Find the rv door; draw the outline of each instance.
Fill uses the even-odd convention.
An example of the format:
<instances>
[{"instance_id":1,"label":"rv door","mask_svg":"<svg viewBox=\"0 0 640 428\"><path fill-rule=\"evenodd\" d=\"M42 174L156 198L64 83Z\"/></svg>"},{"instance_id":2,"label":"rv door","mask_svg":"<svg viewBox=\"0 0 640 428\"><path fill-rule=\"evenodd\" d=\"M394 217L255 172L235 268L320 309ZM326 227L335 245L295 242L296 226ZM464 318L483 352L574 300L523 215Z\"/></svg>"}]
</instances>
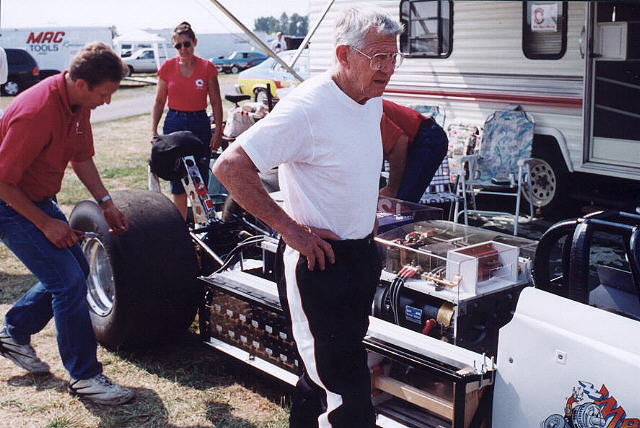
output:
<instances>
[{"instance_id":1,"label":"rv door","mask_svg":"<svg viewBox=\"0 0 640 428\"><path fill-rule=\"evenodd\" d=\"M620 167L640 168L640 129L637 125L640 118L640 5L629 2L612 1L610 2L588 2L588 23L590 27L587 38L592 42L586 44L586 72L584 105L585 125L585 161L594 166L599 166L603 168Z\"/></svg>"}]
</instances>

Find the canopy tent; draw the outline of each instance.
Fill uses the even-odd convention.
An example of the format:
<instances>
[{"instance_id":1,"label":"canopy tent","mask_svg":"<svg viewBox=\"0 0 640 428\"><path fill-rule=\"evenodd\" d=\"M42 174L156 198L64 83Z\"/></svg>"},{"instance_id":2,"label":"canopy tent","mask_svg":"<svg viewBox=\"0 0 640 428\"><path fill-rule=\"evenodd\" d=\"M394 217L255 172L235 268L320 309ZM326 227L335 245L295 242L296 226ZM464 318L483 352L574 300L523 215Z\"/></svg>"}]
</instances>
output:
<instances>
[{"instance_id":1,"label":"canopy tent","mask_svg":"<svg viewBox=\"0 0 640 428\"><path fill-rule=\"evenodd\" d=\"M166 39L158 35L142 30L138 29L136 30L132 30L118 36L113 39L113 44L116 49L120 51L122 44L131 44L132 46L145 45L150 45L154 51L154 55L158 68L160 67L159 57L160 59L159 49L163 49L164 57L168 59L168 55L166 47Z\"/></svg>"}]
</instances>

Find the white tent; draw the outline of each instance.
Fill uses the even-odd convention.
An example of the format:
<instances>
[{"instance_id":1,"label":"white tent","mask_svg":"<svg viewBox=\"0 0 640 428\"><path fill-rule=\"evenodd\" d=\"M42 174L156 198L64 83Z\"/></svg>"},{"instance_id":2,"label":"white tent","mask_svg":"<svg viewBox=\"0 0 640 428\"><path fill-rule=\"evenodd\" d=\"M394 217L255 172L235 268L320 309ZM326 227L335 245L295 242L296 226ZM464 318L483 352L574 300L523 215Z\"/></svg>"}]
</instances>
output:
<instances>
[{"instance_id":1,"label":"white tent","mask_svg":"<svg viewBox=\"0 0 640 428\"><path fill-rule=\"evenodd\" d=\"M116 51L122 54L122 45L131 45L131 50L134 51L139 48L144 47L152 47L154 51L154 55L158 68L160 67L159 57L160 59L159 51L161 48L166 59L168 56L166 45L166 40L161 36L142 30L132 30L118 36L113 39L113 44Z\"/></svg>"}]
</instances>

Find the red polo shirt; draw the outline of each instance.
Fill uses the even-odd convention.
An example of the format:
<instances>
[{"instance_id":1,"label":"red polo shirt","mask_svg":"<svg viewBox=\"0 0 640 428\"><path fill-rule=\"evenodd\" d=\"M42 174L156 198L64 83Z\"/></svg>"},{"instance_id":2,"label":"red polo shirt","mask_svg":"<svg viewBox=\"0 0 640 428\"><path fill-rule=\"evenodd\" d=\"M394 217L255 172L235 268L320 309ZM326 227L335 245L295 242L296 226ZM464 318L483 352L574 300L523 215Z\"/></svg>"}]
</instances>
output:
<instances>
[{"instance_id":1,"label":"red polo shirt","mask_svg":"<svg viewBox=\"0 0 640 428\"><path fill-rule=\"evenodd\" d=\"M397 104L385 99L383 102L383 114L381 122L381 130L383 145L383 149L384 153L388 153L398 141L399 137L403 134L407 135L410 143L415 139L421 123L426 119L422 114L408 107Z\"/></svg>"},{"instance_id":2,"label":"red polo shirt","mask_svg":"<svg viewBox=\"0 0 640 428\"><path fill-rule=\"evenodd\" d=\"M40 201L59 192L65 169L70 161L83 161L91 158L94 153L92 133L90 123L90 110L84 107L72 112L67 93L65 81L66 72L46 79L22 93L9 105L0 121L0 182L16 185L33 201Z\"/></svg>"},{"instance_id":3,"label":"red polo shirt","mask_svg":"<svg viewBox=\"0 0 640 428\"><path fill-rule=\"evenodd\" d=\"M167 83L168 104L169 108L180 111L186 111L190 112L204 110L207 108L207 98L210 81L217 76L217 71L214 65L209 61L199 57L195 56L195 67L190 77L184 77L180 71L179 64L180 57L175 57L165 61L161 66L157 74L163 80Z\"/></svg>"}]
</instances>

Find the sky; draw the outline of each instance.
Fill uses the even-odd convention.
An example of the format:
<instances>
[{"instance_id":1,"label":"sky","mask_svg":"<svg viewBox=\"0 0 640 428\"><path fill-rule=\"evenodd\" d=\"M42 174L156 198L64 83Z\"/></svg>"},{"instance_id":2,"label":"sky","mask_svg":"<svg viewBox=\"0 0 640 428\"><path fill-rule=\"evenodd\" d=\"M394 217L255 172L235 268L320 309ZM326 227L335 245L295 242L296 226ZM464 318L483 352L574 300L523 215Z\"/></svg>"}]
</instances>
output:
<instances>
[{"instance_id":1,"label":"sky","mask_svg":"<svg viewBox=\"0 0 640 428\"><path fill-rule=\"evenodd\" d=\"M187 20L197 33L217 33L240 32L237 26L225 16L208 0L0 0L0 27L7 28L42 27L47 26L116 26L119 33L132 29L158 28L172 28L182 21ZM308 0L218 0L222 5L234 14L248 27L252 30L255 18L263 16L279 16L284 12L290 15L296 13L305 16L308 12Z\"/></svg>"}]
</instances>

